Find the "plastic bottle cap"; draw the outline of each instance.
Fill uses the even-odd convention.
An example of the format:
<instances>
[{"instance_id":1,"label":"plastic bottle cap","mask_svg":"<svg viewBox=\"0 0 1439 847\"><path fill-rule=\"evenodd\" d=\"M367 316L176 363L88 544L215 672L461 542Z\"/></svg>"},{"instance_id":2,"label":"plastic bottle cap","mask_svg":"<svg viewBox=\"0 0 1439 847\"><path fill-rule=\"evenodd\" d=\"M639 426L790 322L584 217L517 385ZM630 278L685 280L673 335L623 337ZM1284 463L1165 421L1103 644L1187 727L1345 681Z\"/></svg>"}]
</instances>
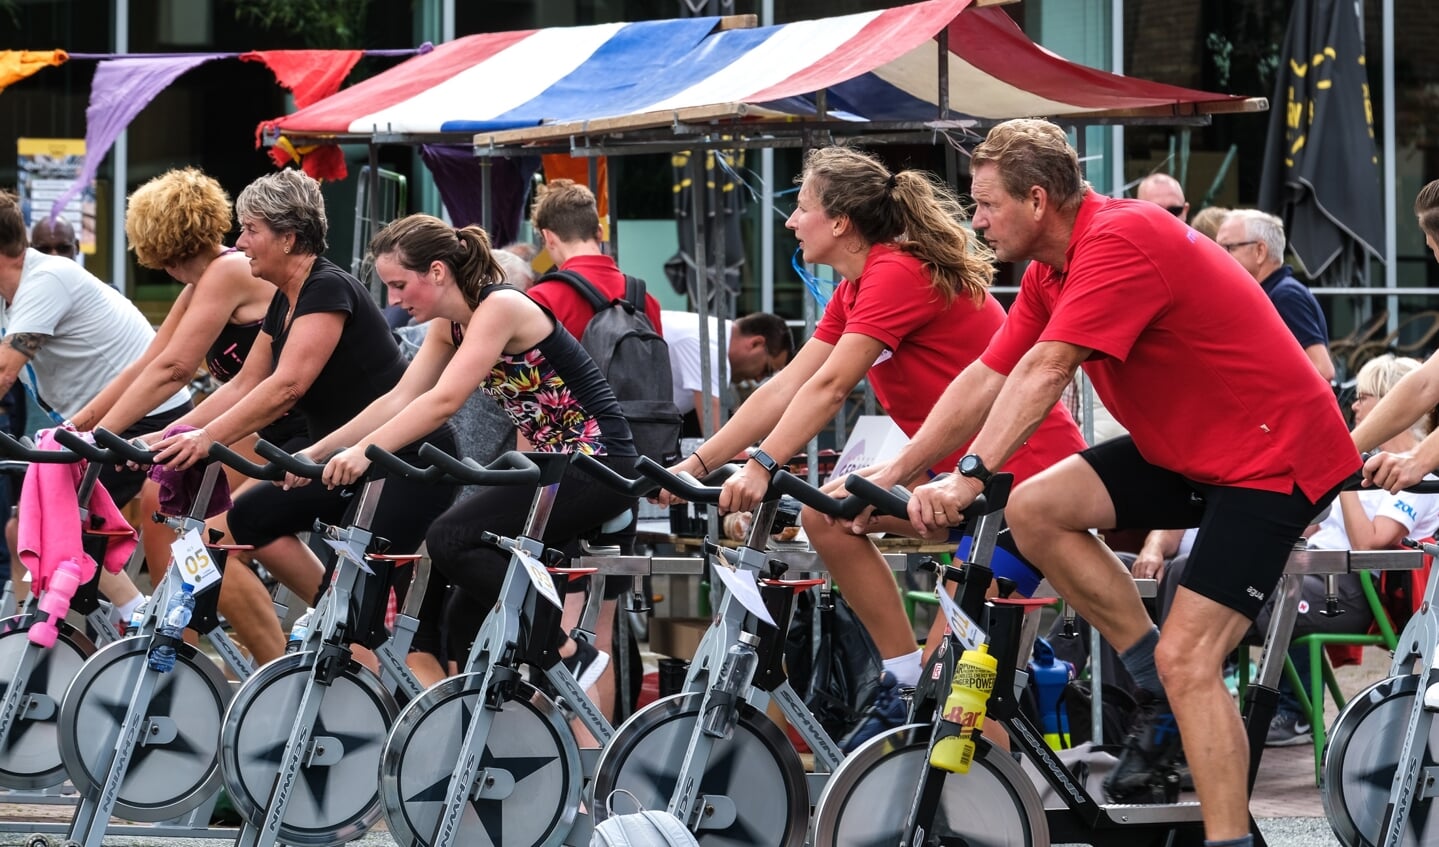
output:
<instances>
[{"instance_id":1,"label":"plastic bottle cap","mask_svg":"<svg viewBox=\"0 0 1439 847\"><path fill-rule=\"evenodd\" d=\"M760 643L760 639L758 636L745 631L741 631L738 636L738 640L743 643L752 647L757 647Z\"/></svg>"}]
</instances>

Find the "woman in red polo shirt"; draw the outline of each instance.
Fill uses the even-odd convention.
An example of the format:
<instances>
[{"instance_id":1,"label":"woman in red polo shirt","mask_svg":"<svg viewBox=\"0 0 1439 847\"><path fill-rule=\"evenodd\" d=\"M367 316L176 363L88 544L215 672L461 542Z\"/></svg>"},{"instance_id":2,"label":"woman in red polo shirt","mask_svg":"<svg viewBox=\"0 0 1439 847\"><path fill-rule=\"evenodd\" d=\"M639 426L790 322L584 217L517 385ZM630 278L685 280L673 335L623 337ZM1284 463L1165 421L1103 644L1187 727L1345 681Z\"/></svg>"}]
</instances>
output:
<instances>
[{"instance_id":1,"label":"woman in red polo shirt","mask_svg":"<svg viewBox=\"0 0 1439 847\"><path fill-rule=\"evenodd\" d=\"M785 225L797 235L805 262L830 265L844 277L811 337L788 365L758 389L713 437L673 469L701 476L760 439L755 456L725 483L719 506L726 512L754 509L765 494L776 463L787 461L831 421L860 380L867 378L880 404L906 434L913 435L952 379L982 352L1006 316L988 289L993 273L991 251L961 223L966 217L956 196L925 173L908 170L892 173L874 157L846 147L814 149L805 158L797 207ZM888 669L903 686L917 682L921 657L894 579L873 541L806 509L802 521L810 541L874 639ZM1085 446L1069 412L1057 405L1025 445L1003 468L1022 480ZM1019 578L1022 590L1033 591L1039 575L1016 560L1004 575ZM913 535L908 521L881 519L874 529ZM932 473L952 472L963 448L933 466Z\"/></svg>"}]
</instances>

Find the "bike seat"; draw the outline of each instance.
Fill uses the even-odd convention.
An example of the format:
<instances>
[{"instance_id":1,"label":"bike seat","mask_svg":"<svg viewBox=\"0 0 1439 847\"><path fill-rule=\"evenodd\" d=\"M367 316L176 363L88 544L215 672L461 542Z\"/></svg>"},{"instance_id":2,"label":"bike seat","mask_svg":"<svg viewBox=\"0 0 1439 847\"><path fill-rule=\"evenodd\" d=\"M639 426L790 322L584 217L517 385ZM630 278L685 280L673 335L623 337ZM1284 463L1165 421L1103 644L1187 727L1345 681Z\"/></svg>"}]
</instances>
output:
<instances>
[{"instance_id":1,"label":"bike seat","mask_svg":"<svg viewBox=\"0 0 1439 847\"><path fill-rule=\"evenodd\" d=\"M1060 598L1054 597L1035 597L1031 598L1021 597L1011 597L1009 598L992 598L989 602L999 605L1019 606L1024 608L1025 614L1035 609L1056 604Z\"/></svg>"},{"instance_id":2,"label":"bike seat","mask_svg":"<svg viewBox=\"0 0 1439 847\"><path fill-rule=\"evenodd\" d=\"M404 554L385 554L377 553L375 554L369 554L365 557L372 560L390 562L400 564L406 564L414 562L423 557L420 553Z\"/></svg>"},{"instance_id":3,"label":"bike seat","mask_svg":"<svg viewBox=\"0 0 1439 847\"><path fill-rule=\"evenodd\" d=\"M773 579L765 578L758 581L762 584L768 586L786 587L791 589L796 595L812 587L823 584L826 578L793 579L789 580L783 579Z\"/></svg>"},{"instance_id":4,"label":"bike seat","mask_svg":"<svg viewBox=\"0 0 1439 847\"><path fill-rule=\"evenodd\" d=\"M594 567L548 567L547 570L553 575L564 576L569 581L573 581L593 574L598 572L600 568Z\"/></svg>"}]
</instances>

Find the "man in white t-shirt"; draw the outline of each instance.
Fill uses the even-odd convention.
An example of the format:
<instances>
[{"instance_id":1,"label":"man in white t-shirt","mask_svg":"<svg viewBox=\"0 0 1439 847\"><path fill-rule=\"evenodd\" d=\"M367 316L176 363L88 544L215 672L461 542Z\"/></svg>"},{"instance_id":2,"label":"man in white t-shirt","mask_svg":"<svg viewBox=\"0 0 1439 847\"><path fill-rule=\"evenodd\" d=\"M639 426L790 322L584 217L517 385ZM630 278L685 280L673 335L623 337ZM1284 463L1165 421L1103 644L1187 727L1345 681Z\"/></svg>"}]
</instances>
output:
<instances>
[{"instance_id":1,"label":"man in white t-shirt","mask_svg":"<svg viewBox=\"0 0 1439 847\"><path fill-rule=\"evenodd\" d=\"M69 418L147 349L155 332L140 311L127 299L63 254L51 255L32 248L17 199L10 192L0 191L0 348L0 395L20 379L56 424ZM192 408L187 387L176 393L122 435L128 438L165 428ZM117 504L123 506L139 492L146 471L109 466L102 470L100 480ZM13 516L6 533L13 539ZM16 583L16 598L21 597L20 583Z\"/></svg>"},{"instance_id":2,"label":"man in white t-shirt","mask_svg":"<svg viewBox=\"0 0 1439 847\"><path fill-rule=\"evenodd\" d=\"M724 378L719 362L719 321L710 317L707 331L710 365L710 381L707 389L702 374L700 335L700 317L697 313L663 310L661 314L663 336L669 348L672 373L674 402L685 417L684 433L686 437L700 437L699 415L705 394L711 398L712 425L707 430L712 433L719 427ZM728 381L733 383L766 378L787 364L793 353L793 338L783 319L770 313L757 312L726 323L726 350Z\"/></svg>"}]
</instances>

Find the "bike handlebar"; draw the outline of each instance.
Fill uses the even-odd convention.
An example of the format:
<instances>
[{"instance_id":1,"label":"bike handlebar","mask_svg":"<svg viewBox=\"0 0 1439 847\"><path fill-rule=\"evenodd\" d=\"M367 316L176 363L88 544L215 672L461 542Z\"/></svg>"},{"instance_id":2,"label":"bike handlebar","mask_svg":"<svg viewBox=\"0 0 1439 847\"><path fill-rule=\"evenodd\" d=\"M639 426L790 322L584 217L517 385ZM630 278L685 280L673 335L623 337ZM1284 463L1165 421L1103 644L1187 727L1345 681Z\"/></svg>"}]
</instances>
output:
<instances>
[{"instance_id":1,"label":"bike handlebar","mask_svg":"<svg viewBox=\"0 0 1439 847\"><path fill-rule=\"evenodd\" d=\"M820 489L810 485L806 480L782 469L776 472L771 484L776 491L790 496L801 503L829 516L847 520L857 517L864 509L877 504L862 497L835 498L823 493ZM902 508L899 514L903 515Z\"/></svg>"},{"instance_id":2,"label":"bike handlebar","mask_svg":"<svg viewBox=\"0 0 1439 847\"><path fill-rule=\"evenodd\" d=\"M139 465L149 465L154 464L155 451L140 446L111 431L101 428L96 428L92 433L97 444L119 456L126 461Z\"/></svg>"},{"instance_id":3,"label":"bike handlebar","mask_svg":"<svg viewBox=\"0 0 1439 847\"><path fill-rule=\"evenodd\" d=\"M515 485L536 485L540 480L541 470L536 463L519 451L506 451L487 465L482 466L472 460L458 458L429 443L423 443L418 452L419 457L443 469L446 474L463 483L494 486Z\"/></svg>"},{"instance_id":4,"label":"bike handlebar","mask_svg":"<svg viewBox=\"0 0 1439 847\"><path fill-rule=\"evenodd\" d=\"M6 433L0 431L0 453L10 459L34 463L69 464L80 461L83 457L71 450L43 450L25 444Z\"/></svg>"},{"instance_id":5,"label":"bike handlebar","mask_svg":"<svg viewBox=\"0 0 1439 847\"><path fill-rule=\"evenodd\" d=\"M634 479L628 478L600 462L592 456L585 454L574 454L571 460L572 466L584 473L596 479L608 487L620 493L635 497L647 497L657 492L661 486L644 476Z\"/></svg>"},{"instance_id":6,"label":"bike handlebar","mask_svg":"<svg viewBox=\"0 0 1439 847\"><path fill-rule=\"evenodd\" d=\"M258 465L224 445L217 443L212 443L208 454L210 458L236 470L248 477L259 480L272 481L282 481L285 476L285 469L272 462L265 465Z\"/></svg>"},{"instance_id":7,"label":"bike handlebar","mask_svg":"<svg viewBox=\"0 0 1439 847\"><path fill-rule=\"evenodd\" d=\"M256 442L255 449L256 453L273 465L295 476L317 481L322 479L325 465L287 452L278 446L262 438Z\"/></svg>"},{"instance_id":8,"label":"bike handlebar","mask_svg":"<svg viewBox=\"0 0 1439 847\"><path fill-rule=\"evenodd\" d=\"M106 464L119 464L127 460L114 451L106 449L88 441L77 432L62 428L55 428L54 433L54 440L72 453L88 461Z\"/></svg>"}]
</instances>

